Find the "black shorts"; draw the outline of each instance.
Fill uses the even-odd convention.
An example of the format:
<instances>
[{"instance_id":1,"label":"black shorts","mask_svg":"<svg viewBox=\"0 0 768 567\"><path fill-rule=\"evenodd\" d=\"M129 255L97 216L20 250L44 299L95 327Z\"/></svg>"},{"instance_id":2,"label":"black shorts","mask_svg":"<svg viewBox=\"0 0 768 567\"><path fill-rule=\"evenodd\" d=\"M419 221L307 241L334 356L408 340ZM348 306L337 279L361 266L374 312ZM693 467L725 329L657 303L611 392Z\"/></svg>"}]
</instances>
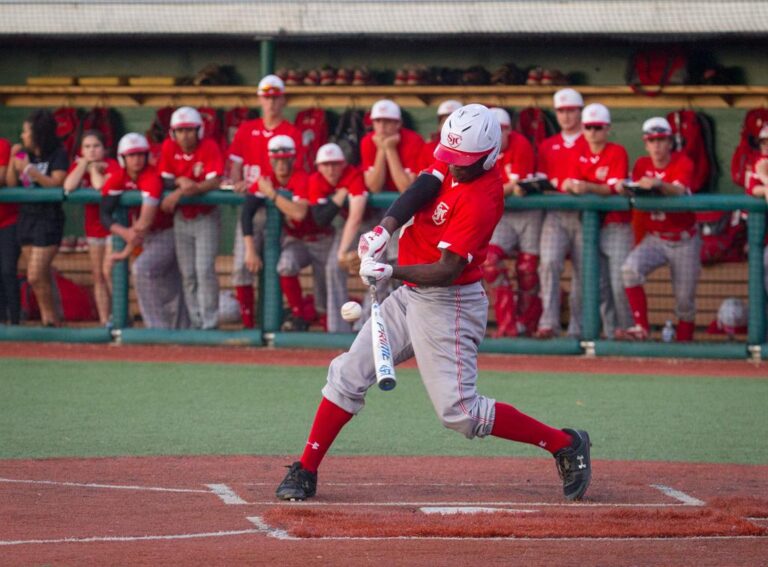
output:
<instances>
[{"instance_id":1,"label":"black shorts","mask_svg":"<svg viewBox=\"0 0 768 567\"><path fill-rule=\"evenodd\" d=\"M18 232L18 238L20 246L26 246L30 245L38 247L46 247L60 244L63 238L64 226L64 216L63 211L55 211L55 214L42 216L38 215L26 215L22 214L19 216L17 228Z\"/></svg>"}]
</instances>

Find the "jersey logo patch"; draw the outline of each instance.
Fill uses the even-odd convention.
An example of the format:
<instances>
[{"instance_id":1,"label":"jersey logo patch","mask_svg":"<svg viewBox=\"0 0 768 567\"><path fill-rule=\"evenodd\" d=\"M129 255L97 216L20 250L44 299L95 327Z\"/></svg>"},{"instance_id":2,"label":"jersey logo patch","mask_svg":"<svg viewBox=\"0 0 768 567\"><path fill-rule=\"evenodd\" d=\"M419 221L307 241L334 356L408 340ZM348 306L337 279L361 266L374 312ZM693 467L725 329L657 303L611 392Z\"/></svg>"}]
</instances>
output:
<instances>
[{"instance_id":1,"label":"jersey logo patch","mask_svg":"<svg viewBox=\"0 0 768 567\"><path fill-rule=\"evenodd\" d=\"M596 178L599 180L604 181L607 177L609 170L608 166L605 166L597 168L596 173Z\"/></svg>"},{"instance_id":2,"label":"jersey logo patch","mask_svg":"<svg viewBox=\"0 0 768 567\"><path fill-rule=\"evenodd\" d=\"M462 136L452 133L448 133L447 135L447 139L448 145L452 147L453 148L457 147L461 142L462 140Z\"/></svg>"},{"instance_id":3,"label":"jersey logo patch","mask_svg":"<svg viewBox=\"0 0 768 567\"><path fill-rule=\"evenodd\" d=\"M432 216L433 223L437 225L442 225L446 220L446 216L450 208L444 202L440 202L437 206Z\"/></svg>"}]
</instances>

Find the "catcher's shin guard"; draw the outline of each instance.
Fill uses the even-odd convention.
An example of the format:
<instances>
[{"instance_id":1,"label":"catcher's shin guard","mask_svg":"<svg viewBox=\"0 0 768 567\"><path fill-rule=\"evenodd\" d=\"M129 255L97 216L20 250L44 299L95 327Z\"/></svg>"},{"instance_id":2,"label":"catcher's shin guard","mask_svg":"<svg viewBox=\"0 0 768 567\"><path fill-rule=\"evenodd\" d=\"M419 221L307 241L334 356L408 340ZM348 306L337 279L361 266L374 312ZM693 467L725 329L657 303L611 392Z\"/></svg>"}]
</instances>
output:
<instances>
[{"instance_id":1,"label":"catcher's shin guard","mask_svg":"<svg viewBox=\"0 0 768 567\"><path fill-rule=\"evenodd\" d=\"M518 305L518 321L525 326L527 334L533 334L537 329L539 319L543 311L542 301L538 294L540 286L538 274L538 270L539 256L525 253L519 253L516 266L516 277L520 294Z\"/></svg>"},{"instance_id":2,"label":"catcher's shin guard","mask_svg":"<svg viewBox=\"0 0 768 567\"><path fill-rule=\"evenodd\" d=\"M518 335L517 328L517 319L515 314L516 310L514 292L510 285L498 286L493 289L494 295L494 308L496 317L497 329L494 335L495 338L500 338L505 336L514 337Z\"/></svg>"},{"instance_id":3,"label":"catcher's shin guard","mask_svg":"<svg viewBox=\"0 0 768 567\"><path fill-rule=\"evenodd\" d=\"M505 265L502 263L505 256L504 251L498 246L491 244L488 248L486 259L482 266L484 280L489 284L504 285L508 285L508 278Z\"/></svg>"},{"instance_id":4,"label":"catcher's shin guard","mask_svg":"<svg viewBox=\"0 0 768 567\"><path fill-rule=\"evenodd\" d=\"M253 285L245 285L243 286L236 286L235 291L237 300L239 304L242 322L244 327L249 329L254 328L255 324L254 311L254 306L255 302Z\"/></svg>"}]
</instances>

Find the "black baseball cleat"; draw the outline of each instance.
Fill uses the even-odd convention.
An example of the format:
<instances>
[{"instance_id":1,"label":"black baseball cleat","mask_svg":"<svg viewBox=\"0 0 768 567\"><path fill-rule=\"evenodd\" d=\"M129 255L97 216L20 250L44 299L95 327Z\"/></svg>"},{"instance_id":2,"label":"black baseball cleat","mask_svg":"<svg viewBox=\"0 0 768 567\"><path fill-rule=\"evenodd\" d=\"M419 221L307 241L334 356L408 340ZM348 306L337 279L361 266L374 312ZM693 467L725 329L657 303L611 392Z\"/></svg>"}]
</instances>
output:
<instances>
[{"instance_id":1,"label":"black baseball cleat","mask_svg":"<svg viewBox=\"0 0 768 567\"><path fill-rule=\"evenodd\" d=\"M588 433L582 430L562 429L573 438L572 445L559 450L554 456L559 475L563 482L564 495L567 500L580 500L586 492L591 480L591 467L590 450L591 444Z\"/></svg>"},{"instance_id":2,"label":"black baseball cleat","mask_svg":"<svg viewBox=\"0 0 768 567\"><path fill-rule=\"evenodd\" d=\"M312 473L303 468L300 462L298 461L287 467L289 470L285 477L276 490L276 495L279 499L295 501L300 500L304 500L315 495L317 482L317 473Z\"/></svg>"}]
</instances>

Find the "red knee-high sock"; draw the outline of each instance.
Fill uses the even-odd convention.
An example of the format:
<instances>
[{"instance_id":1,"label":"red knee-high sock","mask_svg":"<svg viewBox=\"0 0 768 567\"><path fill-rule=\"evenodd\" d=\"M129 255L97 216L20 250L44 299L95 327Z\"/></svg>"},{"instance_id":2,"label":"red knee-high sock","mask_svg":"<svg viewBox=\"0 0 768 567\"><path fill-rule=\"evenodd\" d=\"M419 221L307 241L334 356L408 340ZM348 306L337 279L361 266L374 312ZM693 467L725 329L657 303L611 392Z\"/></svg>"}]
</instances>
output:
<instances>
[{"instance_id":1,"label":"red knee-high sock","mask_svg":"<svg viewBox=\"0 0 768 567\"><path fill-rule=\"evenodd\" d=\"M524 414L512 406L498 401L495 405L495 419L491 435L509 440L531 444L543 448L553 454L563 448L571 445L572 441L571 436L561 430L553 428L534 419Z\"/></svg>"},{"instance_id":2,"label":"red knee-high sock","mask_svg":"<svg viewBox=\"0 0 768 567\"><path fill-rule=\"evenodd\" d=\"M625 287L625 292L636 324L640 325L647 330L649 329L648 313L647 298L643 286L634 286L632 287Z\"/></svg>"},{"instance_id":3,"label":"red knee-high sock","mask_svg":"<svg viewBox=\"0 0 768 567\"><path fill-rule=\"evenodd\" d=\"M254 288L250 285L243 286L235 286L236 297L240 306L241 318L245 328L254 328L255 324L254 315L254 305L255 301L254 296Z\"/></svg>"},{"instance_id":4,"label":"red knee-high sock","mask_svg":"<svg viewBox=\"0 0 768 567\"><path fill-rule=\"evenodd\" d=\"M287 300L292 313L297 316L302 316L303 312L303 304L301 287L298 276L280 276L280 286L283 293Z\"/></svg>"},{"instance_id":5,"label":"red knee-high sock","mask_svg":"<svg viewBox=\"0 0 768 567\"><path fill-rule=\"evenodd\" d=\"M685 321L679 320L677 328L676 337L678 342L689 342L693 340L694 332L694 325L695 325L693 321Z\"/></svg>"},{"instance_id":6,"label":"red knee-high sock","mask_svg":"<svg viewBox=\"0 0 768 567\"><path fill-rule=\"evenodd\" d=\"M347 422L354 416L328 400L323 398L318 408L304 451L300 460L303 468L311 472L316 472L323 458L338 434Z\"/></svg>"}]
</instances>

